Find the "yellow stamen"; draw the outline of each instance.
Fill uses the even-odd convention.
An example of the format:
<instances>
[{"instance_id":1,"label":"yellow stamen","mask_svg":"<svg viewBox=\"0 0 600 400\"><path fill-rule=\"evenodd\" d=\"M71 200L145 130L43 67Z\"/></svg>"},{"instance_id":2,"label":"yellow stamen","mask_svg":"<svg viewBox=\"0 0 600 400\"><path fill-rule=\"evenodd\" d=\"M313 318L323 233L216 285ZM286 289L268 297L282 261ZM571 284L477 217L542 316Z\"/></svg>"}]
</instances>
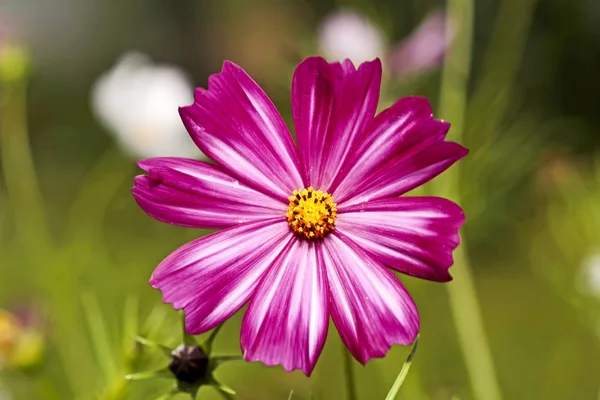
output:
<instances>
[{"instance_id":1,"label":"yellow stamen","mask_svg":"<svg viewBox=\"0 0 600 400\"><path fill-rule=\"evenodd\" d=\"M293 195L289 197L290 202L288 210L286 214L290 228L299 236L310 240L314 240L322 238L328 233L334 230L334 225L336 217L336 205L333 201L331 195L325 192L308 187L307 189L299 190L294 190Z\"/></svg>"}]
</instances>

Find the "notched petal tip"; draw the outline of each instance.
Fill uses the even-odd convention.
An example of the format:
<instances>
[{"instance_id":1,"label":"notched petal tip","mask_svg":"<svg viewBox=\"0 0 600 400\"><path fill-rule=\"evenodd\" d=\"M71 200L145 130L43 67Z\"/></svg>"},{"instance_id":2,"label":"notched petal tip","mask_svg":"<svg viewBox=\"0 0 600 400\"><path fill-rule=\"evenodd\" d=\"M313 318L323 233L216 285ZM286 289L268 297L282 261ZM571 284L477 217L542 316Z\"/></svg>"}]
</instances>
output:
<instances>
[{"instance_id":1,"label":"notched petal tip","mask_svg":"<svg viewBox=\"0 0 600 400\"><path fill-rule=\"evenodd\" d=\"M366 366L370 360L385 358L393 346L397 345L404 347L412 345L412 344L418 335L420 330L420 319L417 315L416 321L408 327L411 331L407 331L407 336L401 340L394 340L379 344L379 347L370 349L369 353L366 349L350 350L351 353L361 365Z\"/></svg>"},{"instance_id":2,"label":"notched petal tip","mask_svg":"<svg viewBox=\"0 0 600 400\"><path fill-rule=\"evenodd\" d=\"M151 163L152 163L151 159L141 159L136 162L139 168L146 172L148 172L150 168Z\"/></svg>"},{"instance_id":3,"label":"notched petal tip","mask_svg":"<svg viewBox=\"0 0 600 400\"><path fill-rule=\"evenodd\" d=\"M197 103L200 99L199 98L203 96L206 91L203 89L201 89L205 91L200 94L202 95L196 96L196 94L200 88L197 88L194 93L195 99L195 103L190 105L178 107L178 112L182 121L186 127L187 128L188 127L186 124L186 119L192 120L193 122L193 111L196 106L196 101Z\"/></svg>"},{"instance_id":4,"label":"notched petal tip","mask_svg":"<svg viewBox=\"0 0 600 400\"><path fill-rule=\"evenodd\" d=\"M357 70L358 70L367 66L371 66L377 68L382 69L382 63L381 58L377 57L369 61L365 61L365 62L359 64ZM352 62L348 59L343 62L345 63L350 63Z\"/></svg>"},{"instance_id":5,"label":"notched petal tip","mask_svg":"<svg viewBox=\"0 0 600 400\"><path fill-rule=\"evenodd\" d=\"M287 363L283 362L275 362L265 361L261 360L259 356L249 356L248 354L244 354L243 357L245 361L250 362L257 362L262 364L270 368L280 367L289 374L295 371L301 371L308 377L310 377L314 371L317 363L311 363L307 365L301 366L292 366Z\"/></svg>"},{"instance_id":6,"label":"notched petal tip","mask_svg":"<svg viewBox=\"0 0 600 400\"><path fill-rule=\"evenodd\" d=\"M243 70L239 65L234 62L230 60L224 60L223 64L222 65L222 70L230 69L237 70Z\"/></svg>"},{"instance_id":7,"label":"notched petal tip","mask_svg":"<svg viewBox=\"0 0 600 400\"><path fill-rule=\"evenodd\" d=\"M199 87L197 87L194 91L194 102L199 102L203 95L204 96L206 92L206 89ZM187 106L181 106L183 107L179 107L180 113L181 116L181 109Z\"/></svg>"},{"instance_id":8,"label":"notched petal tip","mask_svg":"<svg viewBox=\"0 0 600 400\"><path fill-rule=\"evenodd\" d=\"M391 107L393 108L396 106L401 107L407 112L412 112L416 115L414 116L427 115L433 119L433 112L432 107L430 101L426 97L418 96L409 96L400 99Z\"/></svg>"},{"instance_id":9,"label":"notched petal tip","mask_svg":"<svg viewBox=\"0 0 600 400\"><path fill-rule=\"evenodd\" d=\"M452 159L453 159L455 163L456 161L460 160L468 155L470 151L465 147L458 143L448 141L444 143L447 147L447 149L448 153L453 155Z\"/></svg>"}]
</instances>

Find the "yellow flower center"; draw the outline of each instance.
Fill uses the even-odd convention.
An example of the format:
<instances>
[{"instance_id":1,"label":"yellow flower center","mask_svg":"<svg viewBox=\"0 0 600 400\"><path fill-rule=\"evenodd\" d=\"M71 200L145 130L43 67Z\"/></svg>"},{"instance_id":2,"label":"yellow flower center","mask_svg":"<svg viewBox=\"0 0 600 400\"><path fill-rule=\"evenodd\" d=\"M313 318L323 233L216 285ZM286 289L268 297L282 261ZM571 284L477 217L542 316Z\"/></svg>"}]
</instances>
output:
<instances>
[{"instance_id":1,"label":"yellow flower center","mask_svg":"<svg viewBox=\"0 0 600 400\"><path fill-rule=\"evenodd\" d=\"M325 192L308 187L307 189L299 190L295 190L289 198L290 202L286 215L290 228L299 236L311 240L323 238L326 234L334 230L334 225L336 217L336 206L330 194Z\"/></svg>"}]
</instances>

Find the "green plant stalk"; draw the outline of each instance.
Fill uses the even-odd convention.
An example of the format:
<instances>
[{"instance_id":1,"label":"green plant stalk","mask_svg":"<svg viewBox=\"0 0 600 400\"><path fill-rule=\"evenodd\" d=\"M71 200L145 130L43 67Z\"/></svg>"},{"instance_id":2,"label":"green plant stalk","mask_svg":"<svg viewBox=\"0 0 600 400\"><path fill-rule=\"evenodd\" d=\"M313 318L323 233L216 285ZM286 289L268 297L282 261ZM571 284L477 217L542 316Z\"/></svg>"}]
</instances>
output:
<instances>
[{"instance_id":1,"label":"green plant stalk","mask_svg":"<svg viewBox=\"0 0 600 400\"><path fill-rule=\"evenodd\" d=\"M454 252L455 263L453 269L454 281L446 285L448 292L454 321L475 398L483 400L501 400L501 395L490 350L485 333L479 305L471 273L466 246L463 242ZM474 16L474 0L448 0L447 7L453 25L458 31L454 42L444 62L440 98L440 111L442 118L451 121L452 128L449 134L449 139L462 143L467 102L467 88L470 71ZM443 178L433 182L437 187L436 193L460 203L460 179L459 170L455 167L446 172Z\"/></svg>"},{"instance_id":2,"label":"green plant stalk","mask_svg":"<svg viewBox=\"0 0 600 400\"><path fill-rule=\"evenodd\" d=\"M527 33L531 24L537 0L503 0L499 8L491 40L486 52L482 68L482 72L468 108L468 115L469 125L465 135L469 144L482 145L487 136L494 133L507 112L513 98L515 81L527 41Z\"/></svg>"},{"instance_id":3,"label":"green plant stalk","mask_svg":"<svg viewBox=\"0 0 600 400\"><path fill-rule=\"evenodd\" d=\"M342 355L344 370L346 389L346 395L348 400L357 400L355 377L353 367L353 362L352 357L350 353L342 340Z\"/></svg>"},{"instance_id":4,"label":"green plant stalk","mask_svg":"<svg viewBox=\"0 0 600 400\"><path fill-rule=\"evenodd\" d=\"M386 397L385 400L394 400L396 397L410 369L412 362L414 356L418 345L419 336L418 335L414 342L410 352L406 360L401 369L401 370Z\"/></svg>"},{"instance_id":5,"label":"green plant stalk","mask_svg":"<svg viewBox=\"0 0 600 400\"><path fill-rule=\"evenodd\" d=\"M28 257L37 270L54 273L58 267L64 265L57 249L53 245L43 198L40 191L29 141L27 119L27 89L26 80L5 83L2 89L2 98L0 104L0 140L2 147L2 167L8 195L12 207L17 231L16 236L24 254ZM60 306L69 306L73 302L64 297L64 281L68 279L69 275L59 276L41 274L40 283L41 287L49 290L51 308L54 314L54 339L60 341L61 335L70 332L64 323L65 314L69 315L68 322L76 321L76 317L72 316ZM70 349L77 347L72 340L68 348L59 348L59 356L68 369L67 360L78 356L69 357ZM62 282L59 288L45 288L45 282ZM66 376L72 388L76 387L77 381L67 371Z\"/></svg>"},{"instance_id":6,"label":"green plant stalk","mask_svg":"<svg viewBox=\"0 0 600 400\"><path fill-rule=\"evenodd\" d=\"M6 187L15 218L17 230L17 236L26 253L31 255L46 254L51 248L51 236L43 199L40 191L30 147L28 132L26 107L27 101L27 86L25 82L15 82L10 84L6 84L3 89L3 98L0 104L0 139L2 147L2 165Z\"/></svg>"}]
</instances>

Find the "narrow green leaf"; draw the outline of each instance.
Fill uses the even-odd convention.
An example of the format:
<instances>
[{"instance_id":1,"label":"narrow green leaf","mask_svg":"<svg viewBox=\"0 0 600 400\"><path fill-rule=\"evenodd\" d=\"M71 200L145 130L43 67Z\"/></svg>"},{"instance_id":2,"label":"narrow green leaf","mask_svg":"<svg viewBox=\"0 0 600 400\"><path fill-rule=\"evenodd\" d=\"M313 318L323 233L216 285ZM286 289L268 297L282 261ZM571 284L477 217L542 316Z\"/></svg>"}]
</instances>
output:
<instances>
[{"instance_id":1,"label":"narrow green leaf","mask_svg":"<svg viewBox=\"0 0 600 400\"><path fill-rule=\"evenodd\" d=\"M169 369L164 367L159 369L140 372L130 374L125 376L125 380L145 380L155 378L173 378L173 376Z\"/></svg>"},{"instance_id":2,"label":"narrow green leaf","mask_svg":"<svg viewBox=\"0 0 600 400\"><path fill-rule=\"evenodd\" d=\"M166 356L170 358L171 357L172 349L165 345L146 339L142 337L136 336L135 341L147 347L151 348L155 348L161 350Z\"/></svg>"},{"instance_id":3,"label":"narrow green leaf","mask_svg":"<svg viewBox=\"0 0 600 400\"><path fill-rule=\"evenodd\" d=\"M411 350L403 366L394 383L392 387L388 393L385 400L394 400L396 397L407 375L409 370L412 363L413 358L417 348L419 337L418 335L414 342Z\"/></svg>"},{"instance_id":4,"label":"narrow green leaf","mask_svg":"<svg viewBox=\"0 0 600 400\"><path fill-rule=\"evenodd\" d=\"M142 331L145 336L149 339L156 339L158 336L162 327L164 326L164 323L167 318L169 311L169 309L162 304L158 304L154 307L153 307L149 314L146 318L142 326Z\"/></svg>"},{"instance_id":5,"label":"narrow green leaf","mask_svg":"<svg viewBox=\"0 0 600 400\"><path fill-rule=\"evenodd\" d=\"M216 388L220 393L224 394L235 395L236 393L233 389L213 379L210 383L210 385Z\"/></svg>"},{"instance_id":6,"label":"narrow green leaf","mask_svg":"<svg viewBox=\"0 0 600 400\"><path fill-rule=\"evenodd\" d=\"M84 312L89 329L90 338L96 358L106 380L110 382L117 376L118 370L111 346L107 329L97 299L94 294L87 292L81 295L82 304L84 309Z\"/></svg>"},{"instance_id":7,"label":"narrow green leaf","mask_svg":"<svg viewBox=\"0 0 600 400\"><path fill-rule=\"evenodd\" d=\"M131 352L132 344L133 339L138 335L139 325L138 313L139 307L139 300L137 296L129 296L125 299L123 318L123 350L126 357L129 357Z\"/></svg>"},{"instance_id":8,"label":"narrow green leaf","mask_svg":"<svg viewBox=\"0 0 600 400\"><path fill-rule=\"evenodd\" d=\"M201 346L207 355L211 354L214 342L219 332L222 328L224 324L221 324L214 329L206 340Z\"/></svg>"},{"instance_id":9,"label":"narrow green leaf","mask_svg":"<svg viewBox=\"0 0 600 400\"><path fill-rule=\"evenodd\" d=\"M212 368L213 370L215 369L224 363L231 361L242 361L244 357L236 355L231 355L233 356L219 356L211 357Z\"/></svg>"},{"instance_id":10,"label":"narrow green leaf","mask_svg":"<svg viewBox=\"0 0 600 400\"><path fill-rule=\"evenodd\" d=\"M292 400L294 391L292 390L294 389L292 389L289 394L287 400Z\"/></svg>"}]
</instances>

